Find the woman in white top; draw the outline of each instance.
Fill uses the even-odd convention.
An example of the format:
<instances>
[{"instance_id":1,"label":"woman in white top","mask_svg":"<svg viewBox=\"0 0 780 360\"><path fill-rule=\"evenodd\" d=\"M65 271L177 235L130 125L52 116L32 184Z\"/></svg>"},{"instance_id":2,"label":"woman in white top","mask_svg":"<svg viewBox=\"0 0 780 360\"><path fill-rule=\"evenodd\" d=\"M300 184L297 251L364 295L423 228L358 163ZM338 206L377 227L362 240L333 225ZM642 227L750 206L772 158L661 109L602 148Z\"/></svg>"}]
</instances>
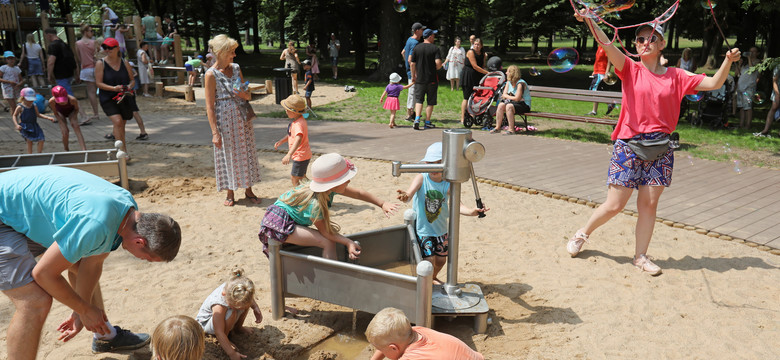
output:
<instances>
[{"instance_id":1,"label":"woman in white top","mask_svg":"<svg viewBox=\"0 0 780 360\"><path fill-rule=\"evenodd\" d=\"M692 55L692 48L685 48L682 53L682 57L678 60L677 67L690 72L694 72L696 68Z\"/></svg>"},{"instance_id":2,"label":"woman in white top","mask_svg":"<svg viewBox=\"0 0 780 360\"><path fill-rule=\"evenodd\" d=\"M464 66L465 57L465 53L461 46L461 39L456 36L454 46L450 48L444 63L449 65L446 73L446 77L451 83L451 90L455 90L459 88L460 76L462 70Z\"/></svg>"},{"instance_id":3,"label":"woman in white top","mask_svg":"<svg viewBox=\"0 0 780 360\"><path fill-rule=\"evenodd\" d=\"M43 65L44 63L41 46L34 41L34 36L31 32L26 38L27 41L22 49L22 59L26 58L28 63L27 74L29 76L34 87L42 87L46 85L44 78L44 72Z\"/></svg>"}]
</instances>

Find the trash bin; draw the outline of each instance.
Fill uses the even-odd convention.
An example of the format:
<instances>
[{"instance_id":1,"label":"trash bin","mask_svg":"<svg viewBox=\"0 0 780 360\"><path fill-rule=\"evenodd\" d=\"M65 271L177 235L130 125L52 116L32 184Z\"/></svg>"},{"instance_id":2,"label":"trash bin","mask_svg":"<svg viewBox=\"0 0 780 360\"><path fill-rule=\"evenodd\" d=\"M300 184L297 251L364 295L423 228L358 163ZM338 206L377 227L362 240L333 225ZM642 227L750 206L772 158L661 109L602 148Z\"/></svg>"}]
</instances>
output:
<instances>
[{"instance_id":1,"label":"trash bin","mask_svg":"<svg viewBox=\"0 0 780 360\"><path fill-rule=\"evenodd\" d=\"M275 71L277 75L274 79L274 88L275 100L276 104L280 104L282 100L286 99L286 98L292 94L292 84L291 77L292 69L286 68L274 68L273 71Z\"/></svg>"}]
</instances>

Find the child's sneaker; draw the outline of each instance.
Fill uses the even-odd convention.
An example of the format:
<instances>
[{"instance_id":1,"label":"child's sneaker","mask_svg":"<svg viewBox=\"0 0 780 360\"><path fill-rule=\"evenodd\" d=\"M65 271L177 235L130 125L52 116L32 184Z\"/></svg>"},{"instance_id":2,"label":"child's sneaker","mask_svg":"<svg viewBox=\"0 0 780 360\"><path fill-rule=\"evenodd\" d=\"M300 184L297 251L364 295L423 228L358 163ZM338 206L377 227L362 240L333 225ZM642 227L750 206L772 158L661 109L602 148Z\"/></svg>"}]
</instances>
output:
<instances>
[{"instance_id":1,"label":"child's sneaker","mask_svg":"<svg viewBox=\"0 0 780 360\"><path fill-rule=\"evenodd\" d=\"M633 261L634 266L635 266L642 271L654 276L660 275L662 272L661 268L655 264L644 254L641 254L638 259L635 257Z\"/></svg>"},{"instance_id":2,"label":"child's sneaker","mask_svg":"<svg viewBox=\"0 0 780 360\"><path fill-rule=\"evenodd\" d=\"M572 257L576 257L579 253L584 245L588 240L589 235L583 233L578 231L567 243L567 250Z\"/></svg>"},{"instance_id":3,"label":"child's sneaker","mask_svg":"<svg viewBox=\"0 0 780 360\"><path fill-rule=\"evenodd\" d=\"M610 104L609 104L606 112L605 115L609 115L616 107L616 104L612 103Z\"/></svg>"},{"instance_id":4,"label":"child's sneaker","mask_svg":"<svg viewBox=\"0 0 780 360\"><path fill-rule=\"evenodd\" d=\"M590 112L585 114L585 116L595 116L598 114L594 111L590 111Z\"/></svg>"},{"instance_id":5,"label":"child's sneaker","mask_svg":"<svg viewBox=\"0 0 780 360\"><path fill-rule=\"evenodd\" d=\"M140 348L146 346L150 341L150 337L148 334L140 333L137 334L127 330L122 329L118 326L114 326L117 334L113 339L105 340L93 339L92 348L92 353L112 352L120 350L131 350Z\"/></svg>"},{"instance_id":6,"label":"child's sneaker","mask_svg":"<svg viewBox=\"0 0 780 360\"><path fill-rule=\"evenodd\" d=\"M419 123L419 121L415 121L413 125L413 128L416 130L420 130Z\"/></svg>"}]
</instances>

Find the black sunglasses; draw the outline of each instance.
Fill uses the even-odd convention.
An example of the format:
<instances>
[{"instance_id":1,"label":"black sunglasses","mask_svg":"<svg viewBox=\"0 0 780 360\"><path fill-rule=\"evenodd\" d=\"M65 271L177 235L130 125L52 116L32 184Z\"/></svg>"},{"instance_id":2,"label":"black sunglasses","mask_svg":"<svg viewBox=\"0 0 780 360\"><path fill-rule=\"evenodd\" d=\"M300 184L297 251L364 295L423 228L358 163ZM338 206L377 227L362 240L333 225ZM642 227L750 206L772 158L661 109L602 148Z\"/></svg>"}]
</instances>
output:
<instances>
[{"instance_id":1,"label":"black sunglasses","mask_svg":"<svg viewBox=\"0 0 780 360\"><path fill-rule=\"evenodd\" d=\"M101 47L105 50L111 50L116 48L119 46L114 46L110 47L105 45L101 45Z\"/></svg>"},{"instance_id":2,"label":"black sunglasses","mask_svg":"<svg viewBox=\"0 0 780 360\"><path fill-rule=\"evenodd\" d=\"M636 43L645 43L648 39L651 44L657 41L658 39L659 38L655 35L653 35L649 38L647 38L643 36L639 36L635 38Z\"/></svg>"}]
</instances>

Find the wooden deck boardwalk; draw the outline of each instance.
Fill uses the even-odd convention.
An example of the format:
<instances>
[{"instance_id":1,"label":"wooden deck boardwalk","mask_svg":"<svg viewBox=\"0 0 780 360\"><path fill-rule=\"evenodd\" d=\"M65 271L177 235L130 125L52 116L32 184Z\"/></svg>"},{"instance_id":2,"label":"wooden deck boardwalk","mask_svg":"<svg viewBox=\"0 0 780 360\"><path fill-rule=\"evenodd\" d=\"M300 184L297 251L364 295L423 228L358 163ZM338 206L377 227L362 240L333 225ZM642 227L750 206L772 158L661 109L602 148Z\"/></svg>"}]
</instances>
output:
<instances>
[{"instance_id":1,"label":"wooden deck boardwalk","mask_svg":"<svg viewBox=\"0 0 780 360\"><path fill-rule=\"evenodd\" d=\"M780 208L780 171L741 165L739 172L735 171L735 164L690 158L684 153L677 153L673 183L663 194L657 214L660 218L741 239L780 250L780 222L777 218ZM525 135L510 136L494 135L476 129L472 136L486 146L486 157L480 162L474 164L476 176L600 203L605 200L607 188L605 182L610 146L557 140ZM344 155L409 162L418 161L430 143L441 140L441 130L413 131L409 125L390 130L385 124L309 121L312 150L319 153L338 152ZM142 113L152 143L210 145L210 131L206 119L187 116L163 116L152 113ZM256 119L255 124L258 149L272 149L273 145L286 131L287 121L283 119ZM109 146L102 136L111 131L110 122L103 116L96 124L82 128L89 148ZM57 151L61 150L59 125L39 120L48 138L46 151ZM0 117L0 141L21 142L7 114ZM130 121L127 126L129 139L134 139L138 132L134 122ZM635 210L635 196L625 209ZM71 148L77 148L74 137L71 132ZM130 140L130 154L134 140Z\"/></svg>"}]
</instances>

